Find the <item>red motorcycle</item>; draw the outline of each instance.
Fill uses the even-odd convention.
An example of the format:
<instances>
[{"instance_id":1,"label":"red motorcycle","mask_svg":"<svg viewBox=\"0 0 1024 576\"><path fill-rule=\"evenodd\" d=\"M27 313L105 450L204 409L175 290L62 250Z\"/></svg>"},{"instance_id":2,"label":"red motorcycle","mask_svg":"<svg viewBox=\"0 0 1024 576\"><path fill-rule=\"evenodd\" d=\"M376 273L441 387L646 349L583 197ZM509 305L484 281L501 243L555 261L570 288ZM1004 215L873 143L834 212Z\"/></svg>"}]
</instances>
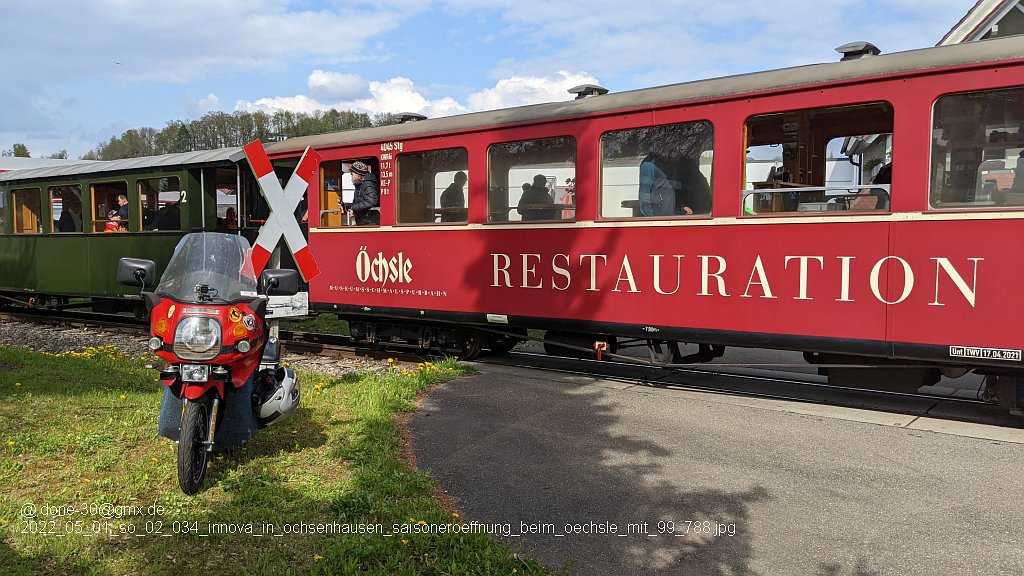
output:
<instances>
[{"instance_id":1,"label":"red motorcycle","mask_svg":"<svg viewBox=\"0 0 1024 576\"><path fill-rule=\"evenodd\" d=\"M265 270L257 280L253 272L250 244L238 234L198 233L183 236L153 292L144 290L156 281L155 264L149 260L121 258L118 268L118 282L141 287L151 323L150 349L166 363L159 375L165 390L160 419L159 433L177 442L178 478L182 491L194 495L202 486L210 453L215 449L236 448L260 429L296 408L300 396L297 378L291 369L279 366L280 348L276 339L269 338L265 319L269 295L294 295L298 290L298 273L293 270Z\"/></svg>"}]
</instances>

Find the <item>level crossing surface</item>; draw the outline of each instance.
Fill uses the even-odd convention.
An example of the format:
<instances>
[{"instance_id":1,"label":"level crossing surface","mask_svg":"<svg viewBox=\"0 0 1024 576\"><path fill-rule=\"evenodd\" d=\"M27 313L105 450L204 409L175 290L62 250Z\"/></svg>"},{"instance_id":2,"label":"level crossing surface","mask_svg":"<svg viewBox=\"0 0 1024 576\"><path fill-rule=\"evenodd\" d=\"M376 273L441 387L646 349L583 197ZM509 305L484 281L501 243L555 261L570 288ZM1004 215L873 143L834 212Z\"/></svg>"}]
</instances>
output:
<instances>
[{"instance_id":1,"label":"level crossing surface","mask_svg":"<svg viewBox=\"0 0 1024 576\"><path fill-rule=\"evenodd\" d=\"M470 521L476 521L517 550L556 568L568 562L581 574L807 575L1024 574L1024 549L1020 546L1024 501L1024 429L862 409L637 385L630 381L480 364L480 374L448 383L426 395L410 423L418 466L430 474Z\"/></svg>"}]
</instances>

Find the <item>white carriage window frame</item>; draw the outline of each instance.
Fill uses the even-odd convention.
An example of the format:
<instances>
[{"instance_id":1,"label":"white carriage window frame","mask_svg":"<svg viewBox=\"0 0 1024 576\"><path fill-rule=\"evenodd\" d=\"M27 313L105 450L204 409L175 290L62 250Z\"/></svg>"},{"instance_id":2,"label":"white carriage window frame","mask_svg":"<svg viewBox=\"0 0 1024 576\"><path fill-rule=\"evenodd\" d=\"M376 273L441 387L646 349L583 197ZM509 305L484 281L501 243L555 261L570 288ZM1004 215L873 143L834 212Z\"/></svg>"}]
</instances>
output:
<instances>
[{"instance_id":1,"label":"white carriage window frame","mask_svg":"<svg viewBox=\"0 0 1024 576\"><path fill-rule=\"evenodd\" d=\"M507 224L572 223L576 221L576 208L575 187L578 144L575 137L570 135L510 141L492 144L487 149L488 173L487 223ZM511 158L522 157L534 143L551 143L551 150L563 149L558 155L540 162L509 163L507 170L500 179L495 177L495 156ZM540 197L546 194L552 202L522 204L521 200L529 185L530 192ZM544 150L540 144L536 153L543 155ZM571 146L571 154L565 155ZM501 202L492 201L501 197Z\"/></svg>"},{"instance_id":2,"label":"white carriage window frame","mask_svg":"<svg viewBox=\"0 0 1024 576\"><path fill-rule=\"evenodd\" d=\"M402 153L396 156L397 198L396 225L431 225L435 223L447 225L468 225L468 213L470 198L468 182L469 172L469 152L464 146ZM451 162L440 162L444 169L434 171L429 183L425 183L421 174L417 174L415 169L407 164L416 157L427 158L434 156L442 157L451 154L462 155ZM455 180L460 173L466 178L462 186L462 206L443 206L441 201L443 196L449 187L456 184ZM417 205L423 204L420 218L413 218L407 215L403 203L411 203L415 201ZM430 210L429 216L424 215L426 210ZM403 160L407 165L403 168Z\"/></svg>"},{"instance_id":3,"label":"white carriage window frame","mask_svg":"<svg viewBox=\"0 0 1024 576\"><path fill-rule=\"evenodd\" d=\"M892 144L894 136L895 112L892 104L884 99L876 101L843 103L826 106L764 112L750 115L744 122L744 149L743 164L744 186L741 192L741 217L813 216L824 212L833 215L854 215L866 213L883 213L891 211L891 183L872 183L873 173L855 174L854 182L838 183L828 181L827 144L840 138L871 137L885 148L883 156L891 162ZM845 112L862 113L877 124L869 126L859 125L863 130L846 129L834 134L824 134L824 141L810 138L814 133L804 122L815 122L814 116L824 113L841 114ZM751 144L750 132L752 122L769 120L773 117L781 117L780 127L783 135L795 135L796 141ZM771 146L778 147L779 151L766 177L752 175L752 164L758 161L750 156L752 149L767 148ZM811 179L821 181L817 185L808 183L809 174L792 174L790 170L815 174ZM809 143L822 142L823 149L811 149ZM889 116L873 115L875 108ZM817 126L827 126L829 122L821 121ZM811 165L810 159L820 158ZM793 147L792 151L786 149L787 144ZM878 170L876 165L868 173Z\"/></svg>"},{"instance_id":4,"label":"white carriage window frame","mask_svg":"<svg viewBox=\"0 0 1024 576\"><path fill-rule=\"evenodd\" d=\"M609 220L640 219L660 220L710 216L713 202L714 124L708 118L680 122L611 130L601 134L600 218ZM694 196L689 202L685 196L676 196L675 204L679 211L673 209L671 214L643 215L647 210L641 207L641 191L640 173L642 164L650 161L657 172L664 176L677 194L685 192ZM684 150L681 145L665 149L666 131L689 128L706 129L696 144L700 150ZM611 139L620 136L630 138L632 133L637 142L616 143L621 147L635 148L635 153L608 158ZM691 203L698 209L687 215L682 207Z\"/></svg>"},{"instance_id":5,"label":"white carriage window frame","mask_svg":"<svg viewBox=\"0 0 1024 576\"><path fill-rule=\"evenodd\" d=\"M928 211L972 211L985 210L1014 211L1024 209L1024 115L1014 107L1024 104L1024 86L1016 86L942 94L933 101L931 116L932 137L929 152L929 170ZM954 106L959 98L961 106L943 114L939 107L947 103ZM970 103L979 104L984 108L976 114L970 114ZM999 114L1000 102L993 102L1001 97L1003 112L1001 118Z\"/></svg>"}]
</instances>

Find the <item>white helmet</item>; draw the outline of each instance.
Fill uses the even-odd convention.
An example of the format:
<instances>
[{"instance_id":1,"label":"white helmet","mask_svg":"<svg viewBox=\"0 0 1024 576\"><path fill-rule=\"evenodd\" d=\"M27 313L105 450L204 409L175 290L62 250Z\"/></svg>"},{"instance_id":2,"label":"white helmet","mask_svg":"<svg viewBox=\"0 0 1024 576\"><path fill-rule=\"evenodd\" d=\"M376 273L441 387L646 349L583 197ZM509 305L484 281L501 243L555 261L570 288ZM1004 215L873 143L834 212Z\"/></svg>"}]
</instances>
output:
<instances>
[{"instance_id":1,"label":"white helmet","mask_svg":"<svg viewBox=\"0 0 1024 576\"><path fill-rule=\"evenodd\" d=\"M279 367L273 374L267 373L265 377L273 380L266 381L267 387L258 387L254 397L256 413L261 424L265 426L294 410L299 403L300 397L299 384L294 371L286 367Z\"/></svg>"}]
</instances>

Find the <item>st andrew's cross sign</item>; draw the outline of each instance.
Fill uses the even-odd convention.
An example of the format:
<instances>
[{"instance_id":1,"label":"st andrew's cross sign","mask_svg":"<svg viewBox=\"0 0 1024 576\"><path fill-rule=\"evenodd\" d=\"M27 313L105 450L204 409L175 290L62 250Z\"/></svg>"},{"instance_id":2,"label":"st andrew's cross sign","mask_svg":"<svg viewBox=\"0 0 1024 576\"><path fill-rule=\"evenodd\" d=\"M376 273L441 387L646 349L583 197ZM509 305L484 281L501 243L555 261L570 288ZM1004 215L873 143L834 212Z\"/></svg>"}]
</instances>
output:
<instances>
[{"instance_id":1,"label":"st andrew's cross sign","mask_svg":"<svg viewBox=\"0 0 1024 576\"><path fill-rule=\"evenodd\" d=\"M282 237L293 256L303 278L308 282L321 273L294 215L294 211L310 183L316 180L316 170L321 158L312 148L307 148L293 174L283 189L278 179L262 145L258 140L244 146L244 151L270 209L270 214L261 228L253 248L252 259L256 276L262 272Z\"/></svg>"}]
</instances>

